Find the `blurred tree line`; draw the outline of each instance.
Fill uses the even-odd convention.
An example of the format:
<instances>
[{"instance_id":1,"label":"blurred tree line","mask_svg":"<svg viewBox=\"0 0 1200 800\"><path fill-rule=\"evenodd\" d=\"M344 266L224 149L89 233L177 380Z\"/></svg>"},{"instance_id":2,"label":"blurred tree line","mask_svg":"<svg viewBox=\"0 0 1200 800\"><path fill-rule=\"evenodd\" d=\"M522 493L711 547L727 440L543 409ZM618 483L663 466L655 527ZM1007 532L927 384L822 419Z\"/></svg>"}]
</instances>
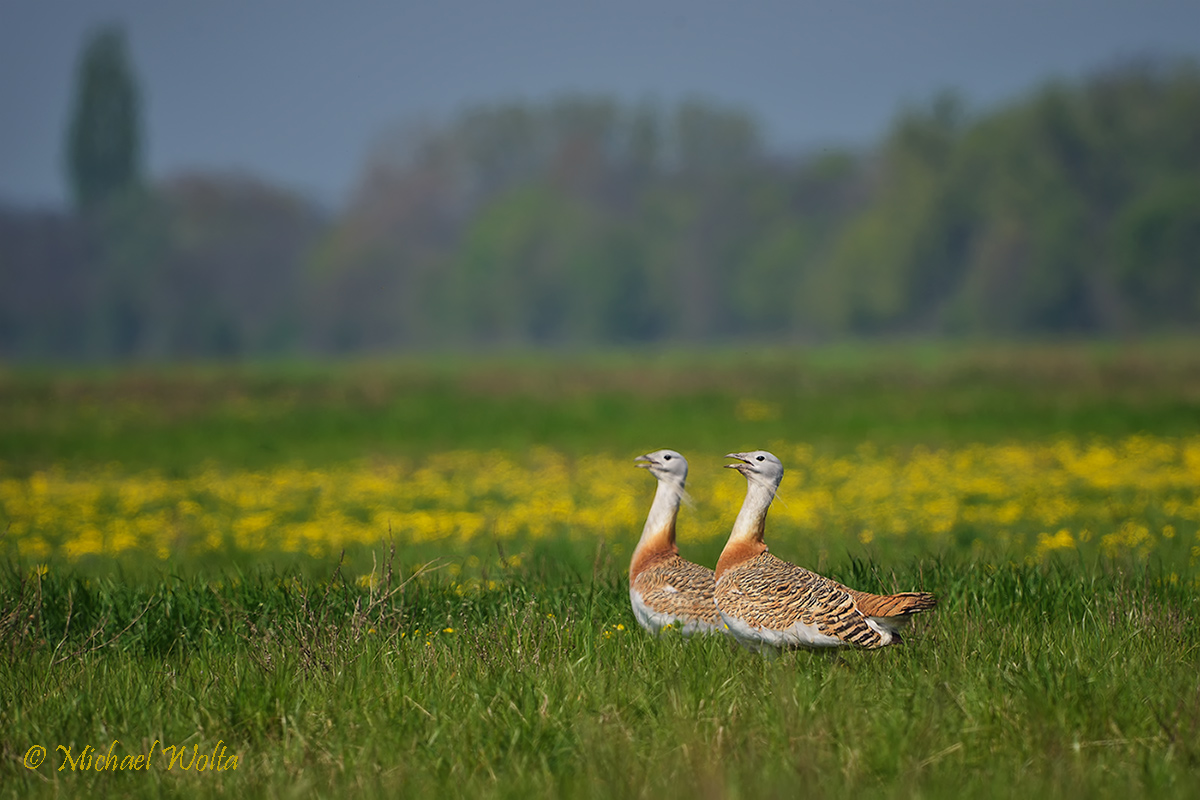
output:
<instances>
[{"instance_id":1,"label":"blurred tree line","mask_svg":"<svg viewBox=\"0 0 1200 800\"><path fill-rule=\"evenodd\" d=\"M878 147L864 152L827 150L795 157L768 152L751 116L705 102L627 104L602 96L568 96L544 103L505 103L468 109L445 124L390 131L370 153L347 207L330 213L292 192L240 175L189 174L149 184L142 176L137 86L118 30L94 35L82 55L65 155L76 205L71 213L0 208L0 355L16 358L213 357L507 344L702 342L733 338L772 340L902 333L937 335L1104 335L1200 329L1200 72L1193 62L1142 61L1109 68L1075 84L1051 83L1001 108L972 114L953 93L901 112Z\"/></svg>"}]
</instances>

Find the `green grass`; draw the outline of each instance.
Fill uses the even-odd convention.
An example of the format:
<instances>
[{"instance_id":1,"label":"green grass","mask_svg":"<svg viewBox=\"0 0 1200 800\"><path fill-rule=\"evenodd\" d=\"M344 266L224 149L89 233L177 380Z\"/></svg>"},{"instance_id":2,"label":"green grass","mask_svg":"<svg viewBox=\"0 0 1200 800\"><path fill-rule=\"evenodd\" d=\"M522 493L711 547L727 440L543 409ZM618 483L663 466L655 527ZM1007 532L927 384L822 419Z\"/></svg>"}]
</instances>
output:
<instances>
[{"instance_id":1,"label":"green grass","mask_svg":"<svg viewBox=\"0 0 1200 800\"><path fill-rule=\"evenodd\" d=\"M724 640L653 639L637 629L628 607L623 560L593 542L516 542L526 556L513 567L499 550L476 569L493 588L462 592L444 569L411 575L429 549L375 553L392 575L372 592L325 561L270 559L264 563L52 563L45 574L12 560L0 573L0 796L391 796L570 797L939 796L1191 797L1200 785L1200 610L1194 566L1184 563L1055 559L1036 565L998 553L895 551L886 564L831 550L822 571L864 591L925 588L938 594L941 606L917 622L906 645L875 652L790 653L769 661ZM1086 345L982 348L910 346L473 359L300 365L0 372L0 475L22 476L53 465L187 473L206 463L232 469L294 462L317 466L345 460L463 448L521 452L540 443L571 454L604 451L631 456L662 445L714 455L779 439L850 452L863 442L907 445L1125 435L1189 436L1200 432L1200 345L1163 343L1143 346ZM59 747L109 749L122 756L146 750L155 741L238 755L236 771L185 772L159 755L144 773L59 771ZM737 412L748 396L771 411L759 420ZM37 771L21 763L32 744L49 751Z\"/></svg>"},{"instance_id":2,"label":"green grass","mask_svg":"<svg viewBox=\"0 0 1200 800\"><path fill-rule=\"evenodd\" d=\"M541 444L574 454L603 450L624 455L668 445L683 452L722 453L780 439L849 448L862 441L929 444L1045 437L1062 434L1120 436L1138 432L1178 435L1200 431L1200 347L1175 342L1139 346L1083 345L971 348L932 345L707 351L543 357L503 355L490 359L410 360L340 364L175 367L63 372L44 370L0 371L0 471L21 473L51 464L82 466L117 461L127 467L182 472L207 459L228 466L258 467L290 460L314 464L373 456L406 455L463 447L517 451ZM738 404L749 397L771 406L769 420L739 419Z\"/></svg>"},{"instance_id":3,"label":"green grass","mask_svg":"<svg viewBox=\"0 0 1200 800\"><path fill-rule=\"evenodd\" d=\"M9 573L2 584L8 603L4 632L3 774L7 797L108 792L259 796L372 794L504 796L835 796L851 792L887 796L1194 796L1200 761L1200 690L1196 593L1157 579L1153 570L1118 571L1072 565L1001 567L948 561L896 566L896 581L938 590L943 605L916 629L908 644L878 652L792 653L768 661L724 640L653 639L632 627L621 574L610 568L580 581L548 567L509 574L494 591L463 598L437 579L370 593L339 582L258 571L235 580L167 579L153 586L49 574L40 584ZM161 758L144 774L56 772L63 758L56 745L106 749L115 737L121 754L145 751L154 740L213 748L219 740L239 759L237 771L188 774ZM830 574L868 588L885 588L868 564L851 562ZM52 754L36 774L21 765L25 751L39 742Z\"/></svg>"}]
</instances>

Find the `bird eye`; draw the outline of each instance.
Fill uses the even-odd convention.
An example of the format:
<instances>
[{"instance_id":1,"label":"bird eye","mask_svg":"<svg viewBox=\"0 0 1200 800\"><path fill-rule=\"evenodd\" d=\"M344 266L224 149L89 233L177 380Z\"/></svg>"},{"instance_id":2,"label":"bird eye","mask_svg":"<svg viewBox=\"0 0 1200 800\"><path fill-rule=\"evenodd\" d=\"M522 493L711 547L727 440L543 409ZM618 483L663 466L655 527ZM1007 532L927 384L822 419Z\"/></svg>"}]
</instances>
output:
<instances>
[{"instance_id":1,"label":"bird eye","mask_svg":"<svg viewBox=\"0 0 1200 800\"><path fill-rule=\"evenodd\" d=\"M664 457L664 461L668 461L671 460L672 456L668 455L665 455Z\"/></svg>"},{"instance_id":2,"label":"bird eye","mask_svg":"<svg viewBox=\"0 0 1200 800\"><path fill-rule=\"evenodd\" d=\"M756 460L760 462L764 461L764 456L760 455L756 457Z\"/></svg>"}]
</instances>

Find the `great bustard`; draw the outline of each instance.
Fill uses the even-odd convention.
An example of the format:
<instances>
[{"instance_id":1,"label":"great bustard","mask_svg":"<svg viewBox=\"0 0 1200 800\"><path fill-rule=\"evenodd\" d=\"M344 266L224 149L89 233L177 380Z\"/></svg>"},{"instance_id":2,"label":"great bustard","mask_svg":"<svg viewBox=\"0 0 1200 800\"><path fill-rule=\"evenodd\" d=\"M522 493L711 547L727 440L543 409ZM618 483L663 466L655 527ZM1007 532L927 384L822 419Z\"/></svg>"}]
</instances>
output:
<instances>
[{"instance_id":1,"label":"great bustard","mask_svg":"<svg viewBox=\"0 0 1200 800\"><path fill-rule=\"evenodd\" d=\"M738 463L726 465L747 477L747 494L716 568L716 605L731 634L750 648L834 647L852 645L874 649L900 641L899 630L913 614L936 606L935 596L920 591L883 596L860 592L771 555L763 539L766 515L784 472L781 462L768 451L728 454Z\"/></svg>"},{"instance_id":2,"label":"great bustard","mask_svg":"<svg viewBox=\"0 0 1200 800\"><path fill-rule=\"evenodd\" d=\"M713 570L680 558L675 541L675 525L688 471L687 460L676 451L665 449L637 457L636 466L648 469L657 479L657 489L639 541L631 560L629 579L631 604L639 625L655 635L667 626L676 625L686 634L724 632L713 598L715 586Z\"/></svg>"}]
</instances>

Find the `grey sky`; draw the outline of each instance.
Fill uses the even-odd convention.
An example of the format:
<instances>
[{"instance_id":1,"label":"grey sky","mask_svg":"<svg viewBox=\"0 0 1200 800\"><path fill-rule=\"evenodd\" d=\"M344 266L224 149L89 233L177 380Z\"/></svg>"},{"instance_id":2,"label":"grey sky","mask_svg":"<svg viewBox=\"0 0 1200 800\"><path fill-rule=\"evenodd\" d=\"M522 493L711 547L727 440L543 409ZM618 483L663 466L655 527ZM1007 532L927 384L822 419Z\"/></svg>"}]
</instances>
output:
<instances>
[{"instance_id":1,"label":"grey sky","mask_svg":"<svg viewBox=\"0 0 1200 800\"><path fill-rule=\"evenodd\" d=\"M30 206L63 202L62 143L79 46L90 26L110 20L124 23L144 95L149 170L155 177L190 168L245 170L337 205L354 184L370 142L392 124L423 117L441 118L472 102L517 98L538 99L569 90L608 92L633 101L648 96L670 101L692 93L745 108L760 121L773 147L795 150L831 142L864 144L880 135L902 101L924 101L940 88L958 87L974 107L993 105L1050 77L1073 77L1119 58L1149 54L1200 55L1200 4L1193 0L992 2L960 0L854 0L842 3L619 0L584 2L453 0L441 2L210 0L189 3L155 0L2 0L0 12L0 200Z\"/></svg>"}]
</instances>

